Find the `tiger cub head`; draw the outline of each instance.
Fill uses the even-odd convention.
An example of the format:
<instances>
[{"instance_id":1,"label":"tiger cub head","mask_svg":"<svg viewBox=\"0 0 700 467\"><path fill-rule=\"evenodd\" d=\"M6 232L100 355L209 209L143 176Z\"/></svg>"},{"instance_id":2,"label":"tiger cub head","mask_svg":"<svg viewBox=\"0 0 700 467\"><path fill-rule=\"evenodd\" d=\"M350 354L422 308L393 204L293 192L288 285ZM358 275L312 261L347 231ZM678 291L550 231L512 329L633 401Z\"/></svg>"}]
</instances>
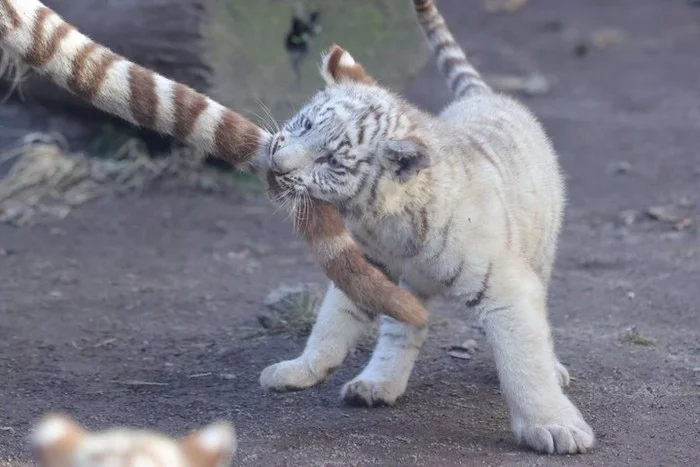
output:
<instances>
[{"instance_id":1,"label":"tiger cub head","mask_svg":"<svg viewBox=\"0 0 700 467\"><path fill-rule=\"evenodd\" d=\"M310 197L330 202L342 211L355 205L371 205L376 199L378 183L393 189L409 182L429 165L428 151L416 123L421 117L422 113L399 97L379 85L347 51L336 45L322 58L320 70L327 87L318 93L274 135L269 145L270 168L268 178L271 194L285 201L302 202Z\"/></svg>"},{"instance_id":2,"label":"tiger cub head","mask_svg":"<svg viewBox=\"0 0 700 467\"><path fill-rule=\"evenodd\" d=\"M226 423L213 424L178 440L153 432L120 427L98 432L90 432L73 420L63 415L53 414L45 417L34 429L31 440L35 459L40 467L227 467L230 463L236 448L236 436L233 427Z\"/></svg>"}]
</instances>

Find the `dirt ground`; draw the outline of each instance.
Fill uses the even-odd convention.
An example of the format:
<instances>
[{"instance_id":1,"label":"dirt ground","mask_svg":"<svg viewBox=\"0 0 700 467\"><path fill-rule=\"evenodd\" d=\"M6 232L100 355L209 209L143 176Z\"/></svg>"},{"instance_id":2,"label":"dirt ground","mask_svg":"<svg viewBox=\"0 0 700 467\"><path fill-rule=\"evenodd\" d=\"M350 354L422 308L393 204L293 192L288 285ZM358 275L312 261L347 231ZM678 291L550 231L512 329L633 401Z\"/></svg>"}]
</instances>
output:
<instances>
[{"instance_id":1,"label":"dirt ground","mask_svg":"<svg viewBox=\"0 0 700 467\"><path fill-rule=\"evenodd\" d=\"M468 465L700 465L700 159L700 48L700 9L686 0L537 0L513 14L493 15L461 0L440 1L460 41L476 54L483 71L515 73L541 71L554 81L552 92L526 101L543 120L561 156L569 181L570 204L551 295L551 314L558 353L575 378L569 392L598 434L598 443L592 454L570 457L538 456L514 445L491 356L469 316L445 302L435 307L435 323L403 400L394 408L362 409L345 407L338 398L341 385L357 373L370 354L360 349L324 386L293 394L265 394L258 385L258 373L267 365L299 354L304 338L286 335L257 335L264 294L283 283L325 281L283 214L275 213L264 198L244 199L156 189L141 195L98 200L66 220L24 228L0 227L0 460L17 465L27 459L26 436L32 422L46 410L67 410L92 428L124 423L180 433L219 417L234 420L239 434L238 465L416 465L437 466ZM434 111L449 97L432 62L406 92L412 100ZM623 32L621 40L607 48L580 46L579 41L602 27ZM475 338L480 350L469 360L451 359L445 347ZM655 220L644 213L653 206L674 206L680 217ZM596 35L603 42L618 35L606 33Z\"/></svg>"}]
</instances>

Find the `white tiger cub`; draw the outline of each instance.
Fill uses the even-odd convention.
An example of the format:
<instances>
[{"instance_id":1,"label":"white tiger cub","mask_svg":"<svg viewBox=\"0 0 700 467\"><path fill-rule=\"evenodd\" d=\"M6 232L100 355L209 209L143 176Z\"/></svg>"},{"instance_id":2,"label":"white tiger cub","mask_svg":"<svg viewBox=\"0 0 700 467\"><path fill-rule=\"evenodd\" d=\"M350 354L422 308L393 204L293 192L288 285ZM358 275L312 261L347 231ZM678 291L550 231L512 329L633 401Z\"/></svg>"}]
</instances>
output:
<instances>
[{"instance_id":1,"label":"white tiger cub","mask_svg":"<svg viewBox=\"0 0 700 467\"><path fill-rule=\"evenodd\" d=\"M229 467L237 445L236 435L233 426L227 423L215 423L189 435L180 440L176 440L156 432L119 427L97 432L89 432L76 422L67 416L58 414L49 414L40 421L33 431L31 439L35 459L40 467Z\"/></svg>"},{"instance_id":2,"label":"white tiger cub","mask_svg":"<svg viewBox=\"0 0 700 467\"><path fill-rule=\"evenodd\" d=\"M564 454L585 452L594 445L594 432L560 387L569 384L569 374L555 356L547 313L547 293L565 201L565 189L556 154L540 124L526 108L511 98L494 93L479 76L453 38L432 0L414 0L418 19L456 100L437 117L423 112L368 79L359 79L351 73L337 73L337 64L354 65L354 59L346 52L339 58L336 50L324 60L321 72L328 85L279 131L269 153L274 189L296 196L310 196L331 202L339 209L364 252L411 292L425 300L442 293L467 310L476 310L494 351L501 387L508 403L515 439L540 452ZM259 378L264 389L283 391L307 388L322 382L344 359L371 323L369 317L332 284L324 299L315 325L301 357L267 367ZM347 403L369 406L393 404L404 391L428 328L403 324L383 316L378 342L369 363L359 375L343 387L342 394Z\"/></svg>"}]
</instances>

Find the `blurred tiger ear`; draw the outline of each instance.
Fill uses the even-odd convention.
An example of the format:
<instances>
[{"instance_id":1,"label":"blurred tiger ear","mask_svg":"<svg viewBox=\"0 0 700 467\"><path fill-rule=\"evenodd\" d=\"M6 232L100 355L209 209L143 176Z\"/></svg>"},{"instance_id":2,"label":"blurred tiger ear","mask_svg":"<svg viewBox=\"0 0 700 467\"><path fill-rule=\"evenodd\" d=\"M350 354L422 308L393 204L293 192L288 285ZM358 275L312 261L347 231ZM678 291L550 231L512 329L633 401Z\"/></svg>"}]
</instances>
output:
<instances>
[{"instance_id":1,"label":"blurred tiger ear","mask_svg":"<svg viewBox=\"0 0 700 467\"><path fill-rule=\"evenodd\" d=\"M384 148L387 159L393 168L396 179L402 182L407 182L423 170L429 167L431 162L426 145L421 138L415 135L410 135L404 139L387 141Z\"/></svg>"},{"instance_id":2,"label":"blurred tiger ear","mask_svg":"<svg viewBox=\"0 0 700 467\"><path fill-rule=\"evenodd\" d=\"M320 68L321 75L326 83L330 85L342 82L356 82L368 84L376 84L376 80L366 73L363 67L358 63L354 59L348 52L335 43L328 52L323 55Z\"/></svg>"},{"instance_id":3,"label":"blurred tiger ear","mask_svg":"<svg viewBox=\"0 0 700 467\"><path fill-rule=\"evenodd\" d=\"M67 416L59 414L49 414L38 423L31 436L31 443L36 460L41 467L71 467L71 457L87 434L86 430L79 424Z\"/></svg>"},{"instance_id":4,"label":"blurred tiger ear","mask_svg":"<svg viewBox=\"0 0 700 467\"><path fill-rule=\"evenodd\" d=\"M210 425L196 432L192 433L181 440L180 445L181 449L188 461L190 466L195 467L228 467L236 450L237 444L237 439L233 426L227 423L222 422Z\"/></svg>"}]
</instances>

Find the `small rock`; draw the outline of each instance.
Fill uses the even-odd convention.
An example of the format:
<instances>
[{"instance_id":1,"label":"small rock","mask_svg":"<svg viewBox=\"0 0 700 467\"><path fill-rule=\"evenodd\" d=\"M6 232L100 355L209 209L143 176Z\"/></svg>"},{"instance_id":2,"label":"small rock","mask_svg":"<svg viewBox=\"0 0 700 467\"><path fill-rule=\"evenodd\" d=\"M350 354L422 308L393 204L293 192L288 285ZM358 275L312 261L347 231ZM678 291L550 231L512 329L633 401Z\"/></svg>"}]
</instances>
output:
<instances>
[{"instance_id":1,"label":"small rock","mask_svg":"<svg viewBox=\"0 0 700 467\"><path fill-rule=\"evenodd\" d=\"M0 257L7 257L11 256L15 254L15 250L0 248Z\"/></svg>"},{"instance_id":2,"label":"small rock","mask_svg":"<svg viewBox=\"0 0 700 467\"><path fill-rule=\"evenodd\" d=\"M674 228L678 231L682 231L694 225L694 221L691 217L686 217L675 223Z\"/></svg>"},{"instance_id":3,"label":"small rock","mask_svg":"<svg viewBox=\"0 0 700 467\"><path fill-rule=\"evenodd\" d=\"M634 300L636 297L636 293L634 291L631 291L627 292L627 298L631 300Z\"/></svg>"},{"instance_id":4,"label":"small rock","mask_svg":"<svg viewBox=\"0 0 700 467\"><path fill-rule=\"evenodd\" d=\"M613 166L613 172L617 174L626 174L632 171L632 164L629 162L625 161L621 161L616 163Z\"/></svg>"},{"instance_id":5,"label":"small rock","mask_svg":"<svg viewBox=\"0 0 700 467\"><path fill-rule=\"evenodd\" d=\"M474 352L477 350L478 346L477 342L473 339L466 339L461 345L457 346L452 346L447 349L449 356L459 359L468 360L472 358Z\"/></svg>"},{"instance_id":6,"label":"small rock","mask_svg":"<svg viewBox=\"0 0 700 467\"><path fill-rule=\"evenodd\" d=\"M266 315L259 315L257 318L260 325L265 329L272 329L274 328L276 324L275 322L270 316Z\"/></svg>"},{"instance_id":7,"label":"small rock","mask_svg":"<svg viewBox=\"0 0 700 467\"><path fill-rule=\"evenodd\" d=\"M246 249L241 249L243 250L235 251L229 251L227 254L227 258L230 260L234 261L238 261L247 259L250 255L250 250Z\"/></svg>"},{"instance_id":8,"label":"small rock","mask_svg":"<svg viewBox=\"0 0 700 467\"><path fill-rule=\"evenodd\" d=\"M577 44L574 49L574 54L578 57L582 57L586 56L590 52L590 48L588 44L582 42L582 43Z\"/></svg>"},{"instance_id":9,"label":"small rock","mask_svg":"<svg viewBox=\"0 0 700 467\"><path fill-rule=\"evenodd\" d=\"M682 216L671 206L655 206L649 207L646 211L646 215L650 218L654 220L671 223L676 223L682 221Z\"/></svg>"},{"instance_id":10,"label":"small rock","mask_svg":"<svg viewBox=\"0 0 700 467\"><path fill-rule=\"evenodd\" d=\"M618 222L623 226L629 226L635 223L638 217L638 212L634 210L626 210L619 213L617 217L618 217Z\"/></svg>"},{"instance_id":11,"label":"small rock","mask_svg":"<svg viewBox=\"0 0 700 467\"><path fill-rule=\"evenodd\" d=\"M31 216L32 209L20 202L11 199L3 202L0 206L0 222L15 224L23 224L22 220Z\"/></svg>"},{"instance_id":12,"label":"small rock","mask_svg":"<svg viewBox=\"0 0 700 467\"><path fill-rule=\"evenodd\" d=\"M626 329L622 337L622 341L629 344L641 346L653 346L656 344L654 340L650 338L644 336L640 333L635 324Z\"/></svg>"},{"instance_id":13,"label":"small rock","mask_svg":"<svg viewBox=\"0 0 700 467\"><path fill-rule=\"evenodd\" d=\"M611 46L620 43L624 38L624 34L620 30L612 28L605 28L594 31L591 35L591 42L596 48L603 49L609 48Z\"/></svg>"},{"instance_id":14,"label":"small rock","mask_svg":"<svg viewBox=\"0 0 700 467\"><path fill-rule=\"evenodd\" d=\"M674 241L672 242L678 241L683 239L684 237L682 233L678 231L673 231L671 232L665 232L661 233L659 237L661 240L668 241Z\"/></svg>"},{"instance_id":15,"label":"small rock","mask_svg":"<svg viewBox=\"0 0 700 467\"><path fill-rule=\"evenodd\" d=\"M490 13L513 13L521 9L527 2L527 0L486 0L484 7L485 10Z\"/></svg>"},{"instance_id":16,"label":"small rock","mask_svg":"<svg viewBox=\"0 0 700 467\"><path fill-rule=\"evenodd\" d=\"M213 233L220 234L227 234L228 232L228 228L226 223L221 221L217 221L209 226L208 225L208 230Z\"/></svg>"},{"instance_id":17,"label":"small rock","mask_svg":"<svg viewBox=\"0 0 700 467\"><path fill-rule=\"evenodd\" d=\"M477 350L478 346L477 342L473 339L466 339L461 345L462 348L470 352L473 352Z\"/></svg>"},{"instance_id":18,"label":"small rock","mask_svg":"<svg viewBox=\"0 0 700 467\"><path fill-rule=\"evenodd\" d=\"M459 346L453 346L448 349L448 354L450 357L465 360L469 360L473 357L467 350Z\"/></svg>"},{"instance_id":19,"label":"small rock","mask_svg":"<svg viewBox=\"0 0 700 467\"><path fill-rule=\"evenodd\" d=\"M311 297L320 298L318 285L313 283L303 283L295 285L282 285L267 294L262 303L270 310L279 313L285 313L289 312L291 308L302 301L307 300Z\"/></svg>"},{"instance_id":20,"label":"small rock","mask_svg":"<svg viewBox=\"0 0 700 467\"><path fill-rule=\"evenodd\" d=\"M692 201L687 197L682 197L682 198L678 200L678 206L686 209L694 207L695 203Z\"/></svg>"}]
</instances>

